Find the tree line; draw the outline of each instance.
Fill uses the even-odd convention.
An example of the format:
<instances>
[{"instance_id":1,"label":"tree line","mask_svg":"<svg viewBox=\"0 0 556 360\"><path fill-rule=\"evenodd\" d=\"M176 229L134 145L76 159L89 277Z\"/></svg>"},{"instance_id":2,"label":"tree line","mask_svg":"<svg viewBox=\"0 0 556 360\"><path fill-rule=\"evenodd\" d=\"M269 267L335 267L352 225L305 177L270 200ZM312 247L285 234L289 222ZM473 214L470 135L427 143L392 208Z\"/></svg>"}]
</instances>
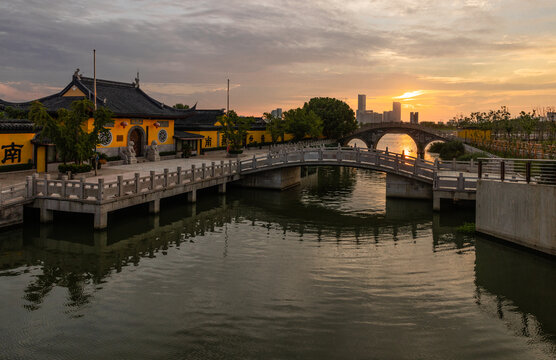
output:
<instances>
[{"instance_id":1,"label":"tree line","mask_svg":"<svg viewBox=\"0 0 556 360\"><path fill-rule=\"evenodd\" d=\"M448 126L453 126L459 129L469 129L490 130L495 139L519 140L517 139L531 140L532 137L538 140L556 140L556 121L547 119L547 114L556 110L550 108L536 109L531 112L521 111L518 116L512 116L507 107L503 106L499 109L486 112L473 112L466 116L462 114L456 116L448 121Z\"/></svg>"}]
</instances>

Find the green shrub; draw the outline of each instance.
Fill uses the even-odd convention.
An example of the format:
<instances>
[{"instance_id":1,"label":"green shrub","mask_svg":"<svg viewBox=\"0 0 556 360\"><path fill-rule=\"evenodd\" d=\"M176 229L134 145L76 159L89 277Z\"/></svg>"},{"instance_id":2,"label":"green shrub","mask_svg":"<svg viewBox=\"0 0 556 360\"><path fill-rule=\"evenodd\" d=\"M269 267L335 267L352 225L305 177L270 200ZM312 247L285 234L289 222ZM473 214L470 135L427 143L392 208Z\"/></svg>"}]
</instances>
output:
<instances>
[{"instance_id":1,"label":"green shrub","mask_svg":"<svg viewBox=\"0 0 556 360\"><path fill-rule=\"evenodd\" d=\"M65 173L70 172L74 174L88 172L92 170L92 166L88 164L60 164L58 167L58 171L61 173Z\"/></svg>"},{"instance_id":2,"label":"green shrub","mask_svg":"<svg viewBox=\"0 0 556 360\"><path fill-rule=\"evenodd\" d=\"M457 228L456 231L457 232L472 235L470 234L474 234L476 230L475 227L475 223L467 223L467 222Z\"/></svg>"},{"instance_id":3,"label":"green shrub","mask_svg":"<svg viewBox=\"0 0 556 360\"><path fill-rule=\"evenodd\" d=\"M0 172L6 172L15 171L28 170L33 168L33 164L31 163L27 163L25 164L5 165L0 166Z\"/></svg>"},{"instance_id":4,"label":"green shrub","mask_svg":"<svg viewBox=\"0 0 556 360\"><path fill-rule=\"evenodd\" d=\"M484 158L489 156L483 152L479 152L477 153L465 153L465 154L458 157L457 160L460 161L470 161L471 159L476 160L479 158Z\"/></svg>"},{"instance_id":5,"label":"green shrub","mask_svg":"<svg viewBox=\"0 0 556 360\"><path fill-rule=\"evenodd\" d=\"M443 142L434 142L430 147L428 151L432 153L440 153L441 149L443 148L444 144Z\"/></svg>"}]
</instances>

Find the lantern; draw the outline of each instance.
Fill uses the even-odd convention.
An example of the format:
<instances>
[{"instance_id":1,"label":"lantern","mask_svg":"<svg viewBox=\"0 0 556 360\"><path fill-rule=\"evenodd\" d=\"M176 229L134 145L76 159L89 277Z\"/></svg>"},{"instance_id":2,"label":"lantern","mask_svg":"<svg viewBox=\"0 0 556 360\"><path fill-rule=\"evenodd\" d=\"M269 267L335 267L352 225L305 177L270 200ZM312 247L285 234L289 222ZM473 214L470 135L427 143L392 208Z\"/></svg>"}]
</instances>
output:
<instances>
[{"instance_id":1,"label":"lantern","mask_svg":"<svg viewBox=\"0 0 556 360\"><path fill-rule=\"evenodd\" d=\"M159 128L161 125L159 122L155 122L153 125L155 128Z\"/></svg>"},{"instance_id":2,"label":"lantern","mask_svg":"<svg viewBox=\"0 0 556 360\"><path fill-rule=\"evenodd\" d=\"M126 121L125 121L123 121L119 124L124 128L129 125L128 124Z\"/></svg>"}]
</instances>

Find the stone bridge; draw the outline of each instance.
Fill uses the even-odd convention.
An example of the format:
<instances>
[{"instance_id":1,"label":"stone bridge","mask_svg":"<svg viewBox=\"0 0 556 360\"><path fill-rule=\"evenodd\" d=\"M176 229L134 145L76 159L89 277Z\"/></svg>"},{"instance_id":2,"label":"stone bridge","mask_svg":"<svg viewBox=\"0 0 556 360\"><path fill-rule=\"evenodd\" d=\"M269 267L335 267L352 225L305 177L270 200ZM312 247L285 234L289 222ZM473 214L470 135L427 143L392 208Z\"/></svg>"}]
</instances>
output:
<instances>
[{"instance_id":1,"label":"stone bridge","mask_svg":"<svg viewBox=\"0 0 556 360\"><path fill-rule=\"evenodd\" d=\"M345 146L347 146L348 142L355 139L358 139L364 141L368 149L376 149L378 143L385 134L405 134L411 137L417 146L417 153L419 158L424 158L425 150L426 146L433 141L447 141L451 138L447 135L417 124L395 122L393 123L388 123L366 124L347 137L340 139L341 143Z\"/></svg>"},{"instance_id":2,"label":"stone bridge","mask_svg":"<svg viewBox=\"0 0 556 360\"><path fill-rule=\"evenodd\" d=\"M9 189L0 190L0 221L3 217L8 225L23 222L23 206L40 209L41 222L51 222L55 211L94 214L94 227L101 230L107 227L108 212L147 203L152 213L159 213L160 199L187 194L187 201L195 202L197 190L216 186L223 194L228 183L257 188L283 189L298 184L300 180L301 166L338 166L368 169L387 173L387 196L409 198L433 199L433 193L446 192L450 194L474 194L476 185L476 165L468 162L432 162L400 154L377 150L356 148L320 148L296 148L278 152L271 152L248 159L218 163L204 164L199 168L183 169L179 167L175 170L165 169L163 173L152 172L147 177L135 172L134 177L124 179L122 174L117 180L107 181L101 177L97 182L88 182L84 179L77 180L41 178L28 176L26 183L14 186ZM463 171L458 176L440 174L442 170Z\"/></svg>"}]
</instances>

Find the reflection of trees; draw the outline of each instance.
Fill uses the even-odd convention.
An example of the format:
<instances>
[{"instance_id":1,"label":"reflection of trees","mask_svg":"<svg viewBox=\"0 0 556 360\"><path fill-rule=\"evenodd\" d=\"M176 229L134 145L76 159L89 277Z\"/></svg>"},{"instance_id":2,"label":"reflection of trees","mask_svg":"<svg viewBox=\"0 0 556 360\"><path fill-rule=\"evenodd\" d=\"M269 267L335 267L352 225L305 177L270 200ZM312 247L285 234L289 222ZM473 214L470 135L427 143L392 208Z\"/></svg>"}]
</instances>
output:
<instances>
[{"instance_id":1,"label":"reflection of trees","mask_svg":"<svg viewBox=\"0 0 556 360\"><path fill-rule=\"evenodd\" d=\"M11 269L31 264L40 264L42 273L34 277L25 291L24 299L28 301L26 309L37 310L54 287L66 288L68 292L66 305L70 311L76 311L90 301L100 283L104 282L114 271L119 272L129 265L139 265L142 258L151 258L162 255L207 232L222 231L225 240L223 256L227 253L227 224L246 222L269 233L273 230L298 234L300 240L313 237L317 241L354 241L358 244L377 243L383 235L396 240L399 234L410 234L416 240L422 231L453 233L453 227L431 223L432 210L429 202L387 199L385 213L370 215L351 214L321 206L302 203L299 196L300 189L285 192L245 189L234 189L226 197L204 194L196 205L185 204L179 200L165 204L159 216L147 216L141 209L111 215L121 218L112 223L109 232L89 232L83 236L82 224L57 224L40 227L31 231L23 229L13 232L9 247L0 250L0 269ZM336 188L345 191L354 187L355 175L354 171L335 171L319 175L319 184L308 189L322 195L327 191L324 187L329 186L328 195L333 196L338 182L344 185ZM450 248L450 241L436 235L435 245L439 248Z\"/></svg>"},{"instance_id":2,"label":"reflection of trees","mask_svg":"<svg viewBox=\"0 0 556 360\"><path fill-rule=\"evenodd\" d=\"M556 289L554 285L556 281L556 267L553 260L545 257L499 243L495 241L476 238L476 255L475 268L476 300L478 305L487 312L500 319L518 335L531 337L535 340L548 339L554 343L556 339Z\"/></svg>"}]
</instances>

